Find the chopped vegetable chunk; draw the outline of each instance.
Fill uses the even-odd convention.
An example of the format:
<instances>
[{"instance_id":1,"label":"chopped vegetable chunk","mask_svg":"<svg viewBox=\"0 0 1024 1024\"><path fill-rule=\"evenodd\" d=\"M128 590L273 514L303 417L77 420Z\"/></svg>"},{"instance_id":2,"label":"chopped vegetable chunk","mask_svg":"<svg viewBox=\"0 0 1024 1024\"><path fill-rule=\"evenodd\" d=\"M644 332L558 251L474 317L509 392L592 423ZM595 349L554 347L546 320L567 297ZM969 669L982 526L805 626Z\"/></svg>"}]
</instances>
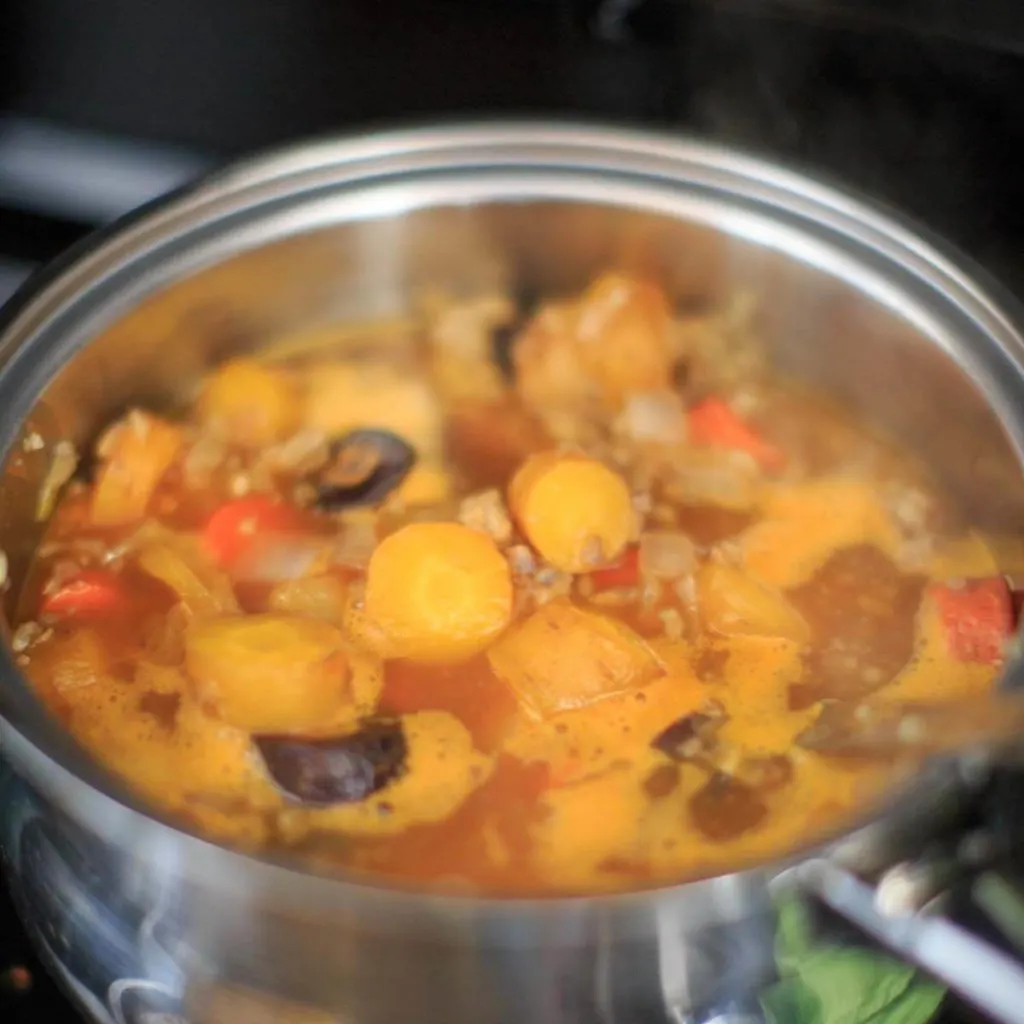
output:
<instances>
[{"instance_id":1,"label":"chopped vegetable chunk","mask_svg":"<svg viewBox=\"0 0 1024 1024\"><path fill-rule=\"evenodd\" d=\"M198 545L192 545L183 540L176 543L166 542L155 542L143 548L137 556L138 565L145 572L168 586L180 599L191 616L238 611L238 604L227 578L208 562Z\"/></svg>"},{"instance_id":2,"label":"chopped vegetable chunk","mask_svg":"<svg viewBox=\"0 0 1024 1024\"><path fill-rule=\"evenodd\" d=\"M576 333L584 367L598 382L608 403L616 407L629 394L656 391L670 383L673 357L671 310L661 290L651 283L612 273L603 275L586 290L580 302Z\"/></svg>"},{"instance_id":3,"label":"chopped vegetable chunk","mask_svg":"<svg viewBox=\"0 0 1024 1024\"><path fill-rule=\"evenodd\" d=\"M588 574L593 587L597 591L634 587L638 584L640 576L640 555L638 546L634 545L629 547L611 564Z\"/></svg>"},{"instance_id":4,"label":"chopped vegetable chunk","mask_svg":"<svg viewBox=\"0 0 1024 1024\"><path fill-rule=\"evenodd\" d=\"M343 621L345 611L347 591L345 583L335 574L325 573L282 582L271 591L268 600L269 607L275 611L305 616L339 624Z\"/></svg>"},{"instance_id":5,"label":"chopped vegetable chunk","mask_svg":"<svg viewBox=\"0 0 1024 1024\"><path fill-rule=\"evenodd\" d=\"M408 525L384 540L375 551L368 567L364 615L371 629L377 631L381 652L388 656L431 662L465 659L483 649L507 627L512 613L512 583L508 565L489 536L455 523L425 523Z\"/></svg>"},{"instance_id":6,"label":"chopped vegetable chunk","mask_svg":"<svg viewBox=\"0 0 1024 1024\"><path fill-rule=\"evenodd\" d=\"M365 429L386 430L400 437L424 456L432 455L441 449L442 422L437 400L426 382L383 362L359 362L320 365L308 374L304 414L306 423L331 437L341 437L354 430Z\"/></svg>"},{"instance_id":7,"label":"chopped vegetable chunk","mask_svg":"<svg viewBox=\"0 0 1024 1024\"><path fill-rule=\"evenodd\" d=\"M381 430L356 430L332 443L329 462L318 475L317 503L320 508L330 511L381 503L387 495L401 485L415 463L416 453L403 439L392 433Z\"/></svg>"},{"instance_id":8,"label":"chopped vegetable chunk","mask_svg":"<svg viewBox=\"0 0 1024 1024\"><path fill-rule=\"evenodd\" d=\"M216 434L230 443L244 447L259 449L286 438L297 426L299 417L299 399L294 383L283 373L250 360L239 359L225 364L207 382L199 399L198 410L201 420Z\"/></svg>"},{"instance_id":9,"label":"chopped vegetable chunk","mask_svg":"<svg viewBox=\"0 0 1024 1024\"><path fill-rule=\"evenodd\" d=\"M314 620L269 613L257 616L209 618L194 623L186 632L186 665L201 700L213 707L224 720L238 728L255 732L290 731L321 727L353 700L349 679L350 669L341 632L328 624Z\"/></svg>"},{"instance_id":10,"label":"chopped vegetable chunk","mask_svg":"<svg viewBox=\"0 0 1024 1024\"><path fill-rule=\"evenodd\" d=\"M495 672L514 692L525 709L535 716L544 717L581 707L644 685L665 671L644 642L625 626L608 617L581 609L564 600L556 600L544 606L501 639L488 653Z\"/></svg>"},{"instance_id":11,"label":"chopped vegetable chunk","mask_svg":"<svg viewBox=\"0 0 1024 1024\"><path fill-rule=\"evenodd\" d=\"M727 635L744 634L784 638L799 643L810 640L810 629L799 613L785 598L734 567L723 564L707 564L698 577L699 608L706 624L714 632Z\"/></svg>"},{"instance_id":12,"label":"chopped vegetable chunk","mask_svg":"<svg viewBox=\"0 0 1024 1024\"><path fill-rule=\"evenodd\" d=\"M762 438L739 417L724 401L709 397L690 410L688 418L691 439L698 444L737 450L747 453L766 470L773 471L782 468L785 463L785 457L779 449Z\"/></svg>"},{"instance_id":13,"label":"chopped vegetable chunk","mask_svg":"<svg viewBox=\"0 0 1024 1024\"><path fill-rule=\"evenodd\" d=\"M182 435L178 428L147 413L132 411L127 417L108 430L99 441L97 449L101 462L92 496L91 510L93 523L98 526L110 526L137 520L145 514L158 484L182 448Z\"/></svg>"},{"instance_id":14,"label":"chopped vegetable chunk","mask_svg":"<svg viewBox=\"0 0 1024 1024\"><path fill-rule=\"evenodd\" d=\"M549 451L532 457L517 472L509 488L509 504L516 519L527 538L542 556L558 568L568 572L585 572L601 567L619 556L634 532L635 518L629 490L624 480L601 463L591 459Z\"/></svg>"},{"instance_id":15,"label":"chopped vegetable chunk","mask_svg":"<svg viewBox=\"0 0 1024 1024\"><path fill-rule=\"evenodd\" d=\"M263 495L255 495L226 502L209 517L203 532L204 547L217 564L227 567L236 562L261 534L298 532L302 527L304 522L294 507L274 497Z\"/></svg>"},{"instance_id":16,"label":"chopped vegetable chunk","mask_svg":"<svg viewBox=\"0 0 1024 1024\"><path fill-rule=\"evenodd\" d=\"M537 408L578 401L595 395L614 410L628 394L657 391L671 384L673 346L671 311L663 293L654 285L618 274L608 274L595 281L576 304L545 307L517 340L513 352L519 388L526 401Z\"/></svg>"},{"instance_id":17,"label":"chopped vegetable chunk","mask_svg":"<svg viewBox=\"0 0 1024 1024\"><path fill-rule=\"evenodd\" d=\"M105 569L84 569L65 581L58 589L44 597L41 603L41 610L44 615L63 617L111 614L118 611L124 611L127 606L127 596L116 574Z\"/></svg>"},{"instance_id":18,"label":"chopped vegetable chunk","mask_svg":"<svg viewBox=\"0 0 1024 1024\"><path fill-rule=\"evenodd\" d=\"M328 805L363 800L399 776L405 769L407 746L400 722L375 721L366 723L357 732L321 739L305 739L287 736L261 736L256 738L256 746L271 777L289 796L311 805Z\"/></svg>"},{"instance_id":19,"label":"chopped vegetable chunk","mask_svg":"<svg viewBox=\"0 0 1024 1024\"><path fill-rule=\"evenodd\" d=\"M1014 628L1011 594L1008 584L1002 576L986 579L966 580L958 584L932 584L929 593L936 602L950 655L962 661L1000 665L1005 657L1005 648Z\"/></svg>"}]
</instances>

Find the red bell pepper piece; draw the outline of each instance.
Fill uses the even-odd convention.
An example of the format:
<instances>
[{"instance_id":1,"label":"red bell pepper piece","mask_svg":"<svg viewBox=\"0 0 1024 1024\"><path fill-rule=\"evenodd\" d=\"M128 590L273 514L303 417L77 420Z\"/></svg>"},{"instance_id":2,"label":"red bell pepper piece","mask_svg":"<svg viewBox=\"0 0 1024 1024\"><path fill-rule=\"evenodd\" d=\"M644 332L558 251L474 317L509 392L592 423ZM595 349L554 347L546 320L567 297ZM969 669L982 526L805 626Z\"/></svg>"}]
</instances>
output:
<instances>
[{"instance_id":1,"label":"red bell pepper piece","mask_svg":"<svg viewBox=\"0 0 1024 1024\"><path fill-rule=\"evenodd\" d=\"M1013 596L1006 579L999 577L967 580L959 584L932 584L930 591L937 607L944 637L950 654L959 661L996 665L1004 661L1005 645L1014 632Z\"/></svg>"},{"instance_id":2,"label":"red bell pepper piece","mask_svg":"<svg viewBox=\"0 0 1024 1024\"><path fill-rule=\"evenodd\" d=\"M234 563L243 555L258 536L273 533L299 532L304 528L300 511L294 506L267 495L254 495L228 501L214 512L207 521L202 536L203 546L218 565L226 567Z\"/></svg>"},{"instance_id":3,"label":"red bell pepper piece","mask_svg":"<svg viewBox=\"0 0 1024 1024\"><path fill-rule=\"evenodd\" d=\"M780 449L763 438L747 424L721 399L711 397L702 401L688 411L688 423L690 436L695 443L706 446L732 449L747 452L764 470L777 471L785 465L785 455Z\"/></svg>"},{"instance_id":4,"label":"red bell pepper piece","mask_svg":"<svg viewBox=\"0 0 1024 1024\"><path fill-rule=\"evenodd\" d=\"M109 614L126 608L125 592L121 579L110 570L98 568L82 570L66 580L61 586L52 593L44 596L41 603L41 613L46 616L67 617Z\"/></svg>"},{"instance_id":5,"label":"red bell pepper piece","mask_svg":"<svg viewBox=\"0 0 1024 1024\"><path fill-rule=\"evenodd\" d=\"M639 548L636 544L627 548L616 562L588 574L595 592L605 591L615 589L636 587L639 581Z\"/></svg>"}]
</instances>

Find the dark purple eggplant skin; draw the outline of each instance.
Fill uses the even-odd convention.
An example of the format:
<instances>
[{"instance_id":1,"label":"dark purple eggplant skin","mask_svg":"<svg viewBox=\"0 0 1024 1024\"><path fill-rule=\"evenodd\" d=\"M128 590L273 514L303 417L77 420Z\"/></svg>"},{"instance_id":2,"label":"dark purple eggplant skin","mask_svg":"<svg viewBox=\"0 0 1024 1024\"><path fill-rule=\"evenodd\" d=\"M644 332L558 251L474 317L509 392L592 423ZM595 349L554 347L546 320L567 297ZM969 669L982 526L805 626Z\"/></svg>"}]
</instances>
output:
<instances>
[{"instance_id":1,"label":"dark purple eggplant skin","mask_svg":"<svg viewBox=\"0 0 1024 1024\"><path fill-rule=\"evenodd\" d=\"M689 809L692 820L700 832L710 840L718 842L731 840L757 827L767 815L767 807L756 789L725 773L716 773L690 798Z\"/></svg>"},{"instance_id":2,"label":"dark purple eggplant skin","mask_svg":"<svg viewBox=\"0 0 1024 1024\"><path fill-rule=\"evenodd\" d=\"M660 732L651 742L651 746L655 749L676 761L691 760L700 755L708 753L714 744L714 734L725 722L724 713L717 708L711 708L706 711L698 711L685 715L673 722Z\"/></svg>"},{"instance_id":3,"label":"dark purple eggplant skin","mask_svg":"<svg viewBox=\"0 0 1024 1024\"><path fill-rule=\"evenodd\" d=\"M311 739L285 735L266 735L254 737L255 746L269 774L278 787L295 800L309 806L327 806L361 801L382 789L405 772L408 753L407 741L399 721L381 719L366 722L357 732L341 736Z\"/></svg>"},{"instance_id":4,"label":"dark purple eggplant skin","mask_svg":"<svg viewBox=\"0 0 1024 1024\"><path fill-rule=\"evenodd\" d=\"M401 484L414 466L417 458L415 450L405 441L396 435L384 430L365 429L352 432L332 443L328 465L318 473L315 481L317 488L316 506L324 511L333 512L355 507L377 505Z\"/></svg>"},{"instance_id":5,"label":"dark purple eggplant skin","mask_svg":"<svg viewBox=\"0 0 1024 1024\"><path fill-rule=\"evenodd\" d=\"M678 788L681 776L679 765L675 764L662 764L652 770L644 780L643 787L644 792L650 799L659 800L672 794Z\"/></svg>"}]
</instances>

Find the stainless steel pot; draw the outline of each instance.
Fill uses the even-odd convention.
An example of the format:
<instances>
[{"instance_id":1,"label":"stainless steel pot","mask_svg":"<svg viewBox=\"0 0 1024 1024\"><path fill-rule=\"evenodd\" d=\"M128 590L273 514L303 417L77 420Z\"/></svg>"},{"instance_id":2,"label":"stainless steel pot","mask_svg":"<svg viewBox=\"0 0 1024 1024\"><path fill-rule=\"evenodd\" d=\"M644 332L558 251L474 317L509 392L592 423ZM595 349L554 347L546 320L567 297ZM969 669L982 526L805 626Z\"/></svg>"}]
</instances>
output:
<instances>
[{"instance_id":1,"label":"stainless steel pot","mask_svg":"<svg viewBox=\"0 0 1024 1024\"><path fill-rule=\"evenodd\" d=\"M129 401L160 401L227 353L316 322L401 313L414 288L439 284L467 295L496 286L529 293L571 290L611 263L652 272L678 300L713 302L742 289L758 296L762 336L779 367L832 393L917 449L979 527L1006 530L1024 522L1024 342L1006 316L968 275L917 234L839 191L725 150L641 134L557 125L505 125L415 131L312 144L237 165L97 236L37 279L9 307L0 338L0 438L6 458L0 488L0 534L8 568L7 615L41 528L34 515L40 486L60 441L82 442ZM682 886L618 897L505 902L415 894L332 879L222 849L159 821L62 734L34 701L8 646L0 668L0 741L6 763L0 835L16 898L37 941L95 1020L129 1021L145 1006L200 1021L308 1020L579 1024L677 1020L739 1006L773 976L771 884L788 877L830 892L828 872L784 873L792 864L846 864L871 872L906 854L957 812L966 774L958 761L933 766L859 828L793 860Z\"/></svg>"}]
</instances>

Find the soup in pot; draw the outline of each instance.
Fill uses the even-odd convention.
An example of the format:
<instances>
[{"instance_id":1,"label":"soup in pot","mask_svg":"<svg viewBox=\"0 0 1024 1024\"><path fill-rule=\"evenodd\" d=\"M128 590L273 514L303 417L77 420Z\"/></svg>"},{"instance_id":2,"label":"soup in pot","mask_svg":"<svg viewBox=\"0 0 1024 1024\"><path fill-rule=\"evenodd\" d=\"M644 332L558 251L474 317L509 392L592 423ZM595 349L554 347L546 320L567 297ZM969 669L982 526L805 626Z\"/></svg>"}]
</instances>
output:
<instances>
[{"instance_id":1,"label":"soup in pot","mask_svg":"<svg viewBox=\"0 0 1024 1024\"><path fill-rule=\"evenodd\" d=\"M41 698L89 751L162 811L200 833L244 848L277 850L386 882L509 895L620 890L714 874L783 852L850 821L908 766L901 760L827 757L800 744L825 709L872 700L954 700L991 687L1012 627L1010 595L986 540L964 529L912 458L824 399L774 378L763 364L745 305L682 316L653 283L609 272L578 295L523 312L501 296L462 303L427 296L420 315L402 326L310 331L214 368L172 416L132 408L51 482L43 501L56 503L29 582L12 644Z\"/></svg>"}]
</instances>

